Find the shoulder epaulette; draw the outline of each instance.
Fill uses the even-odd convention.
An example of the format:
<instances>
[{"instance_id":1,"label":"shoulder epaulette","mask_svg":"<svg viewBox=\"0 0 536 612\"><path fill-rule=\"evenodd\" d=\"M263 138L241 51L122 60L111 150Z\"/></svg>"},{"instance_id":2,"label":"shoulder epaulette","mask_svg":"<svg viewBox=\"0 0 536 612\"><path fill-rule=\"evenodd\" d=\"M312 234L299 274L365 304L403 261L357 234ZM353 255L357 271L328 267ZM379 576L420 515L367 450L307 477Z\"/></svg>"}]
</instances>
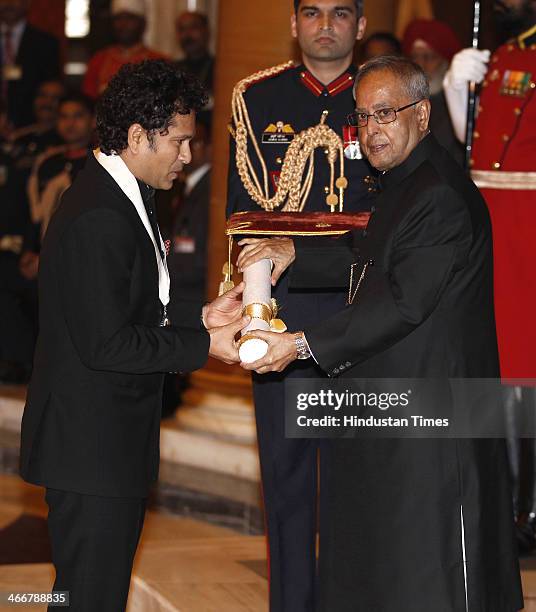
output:
<instances>
[{"instance_id":1,"label":"shoulder epaulette","mask_svg":"<svg viewBox=\"0 0 536 612\"><path fill-rule=\"evenodd\" d=\"M291 60L283 64L280 64L254 73L238 82L235 87L235 91L239 91L241 93L245 92L250 86L274 77L295 67L295 63Z\"/></svg>"},{"instance_id":2,"label":"shoulder epaulette","mask_svg":"<svg viewBox=\"0 0 536 612\"><path fill-rule=\"evenodd\" d=\"M536 51L536 25L535 25L520 35L517 39L517 43L521 49L533 48L533 46Z\"/></svg>"}]
</instances>

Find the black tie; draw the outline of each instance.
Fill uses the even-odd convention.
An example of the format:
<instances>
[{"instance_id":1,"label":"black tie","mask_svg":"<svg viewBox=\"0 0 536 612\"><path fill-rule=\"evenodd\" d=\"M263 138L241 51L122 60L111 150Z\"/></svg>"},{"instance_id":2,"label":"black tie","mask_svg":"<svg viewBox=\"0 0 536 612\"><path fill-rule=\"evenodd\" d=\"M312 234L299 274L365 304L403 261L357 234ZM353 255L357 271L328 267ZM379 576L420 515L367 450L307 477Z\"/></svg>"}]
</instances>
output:
<instances>
[{"instance_id":1,"label":"black tie","mask_svg":"<svg viewBox=\"0 0 536 612\"><path fill-rule=\"evenodd\" d=\"M155 199L155 190L141 181L137 179L141 194L146 210L152 230L153 234L161 256L163 260L165 257L160 245L160 236L156 214Z\"/></svg>"}]
</instances>

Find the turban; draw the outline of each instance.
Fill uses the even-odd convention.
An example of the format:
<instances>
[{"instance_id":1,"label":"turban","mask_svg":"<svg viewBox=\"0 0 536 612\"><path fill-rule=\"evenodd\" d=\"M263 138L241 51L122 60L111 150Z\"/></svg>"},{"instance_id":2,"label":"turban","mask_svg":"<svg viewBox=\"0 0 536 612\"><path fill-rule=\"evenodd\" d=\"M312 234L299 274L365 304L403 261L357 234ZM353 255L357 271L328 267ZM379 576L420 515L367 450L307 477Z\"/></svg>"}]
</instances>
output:
<instances>
[{"instance_id":1,"label":"turban","mask_svg":"<svg viewBox=\"0 0 536 612\"><path fill-rule=\"evenodd\" d=\"M410 56L413 45L417 40L421 40L428 44L433 50L450 62L452 58L461 48L458 38L451 28L445 23L441 21L433 19L416 19L409 24L405 31L402 43L404 54Z\"/></svg>"},{"instance_id":2,"label":"turban","mask_svg":"<svg viewBox=\"0 0 536 612\"><path fill-rule=\"evenodd\" d=\"M145 0L112 0L111 11L112 16L125 12L142 17L146 17L146 9Z\"/></svg>"}]
</instances>

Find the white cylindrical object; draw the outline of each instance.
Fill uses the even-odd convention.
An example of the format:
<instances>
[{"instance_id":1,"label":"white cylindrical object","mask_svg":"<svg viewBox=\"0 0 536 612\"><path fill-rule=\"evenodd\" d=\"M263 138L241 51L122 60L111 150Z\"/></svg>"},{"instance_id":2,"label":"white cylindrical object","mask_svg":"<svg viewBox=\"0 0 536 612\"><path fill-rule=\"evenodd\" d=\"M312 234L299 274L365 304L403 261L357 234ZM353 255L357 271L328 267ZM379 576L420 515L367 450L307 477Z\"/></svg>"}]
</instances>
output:
<instances>
[{"instance_id":1,"label":"white cylindrical object","mask_svg":"<svg viewBox=\"0 0 536 612\"><path fill-rule=\"evenodd\" d=\"M245 287L243 294L243 304L244 308L252 304L264 304L271 310L272 306L271 301L271 270L272 264L269 259L264 259L244 269L243 276ZM243 363L251 363L261 358L267 353L268 345L265 341L253 338L245 341L239 348L239 354L240 358ZM251 318L250 324L242 330L242 337L249 332L257 330L270 331L270 324L262 318Z\"/></svg>"}]
</instances>

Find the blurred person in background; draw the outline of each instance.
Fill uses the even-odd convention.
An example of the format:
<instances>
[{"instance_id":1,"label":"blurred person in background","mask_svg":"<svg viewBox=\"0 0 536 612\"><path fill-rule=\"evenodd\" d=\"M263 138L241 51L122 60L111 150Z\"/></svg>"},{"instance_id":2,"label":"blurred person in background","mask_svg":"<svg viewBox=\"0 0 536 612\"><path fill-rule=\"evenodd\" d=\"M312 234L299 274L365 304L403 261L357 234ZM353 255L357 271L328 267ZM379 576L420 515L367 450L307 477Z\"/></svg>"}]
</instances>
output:
<instances>
[{"instance_id":1,"label":"blurred person in background","mask_svg":"<svg viewBox=\"0 0 536 612\"><path fill-rule=\"evenodd\" d=\"M210 38L210 28L207 15L199 12L187 11L179 15L176 21L176 31L177 41L184 55L183 59L176 62L178 68L197 77L208 93L209 98L206 106L198 117L206 124L210 124L213 105L214 58L210 52L209 46Z\"/></svg>"},{"instance_id":2,"label":"blurred person in background","mask_svg":"<svg viewBox=\"0 0 536 612\"><path fill-rule=\"evenodd\" d=\"M57 145L60 141L56 128L59 99L64 92L62 83L55 80L40 83L34 103L35 123L11 132L4 142L0 164L0 336L2 340L0 352L0 380L7 383L17 383L26 382L30 374L32 357L37 331L37 290L36 281L39 245L39 231L31 222L26 188L31 168L36 158L51 146Z\"/></svg>"},{"instance_id":3,"label":"blurred person in background","mask_svg":"<svg viewBox=\"0 0 536 612\"><path fill-rule=\"evenodd\" d=\"M9 152L16 170L29 171L38 155L50 147L60 144L60 138L56 129L56 125L58 114L58 108L60 100L65 93L65 88L62 82L58 80L51 80L40 83L34 102L34 111L35 123L13 131L10 135Z\"/></svg>"},{"instance_id":4,"label":"blurred person in background","mask_svg":"<svg viewBox=\"0 0 536 612\"><path fill-rule=\"evenodd\" d=\"M184 321L196 303L206 303L209 210L210 202L211 168L211 136L209 126L200 120L196 124L196 133L190 144L192 158L170 192L158 191L156 197L157 214L160 225L165 218L172 220L165 233L170 240L170 251L167 259L170 276L172 296L181 296L180 300L171 301L170 313L173 320ZM182 402L182 394L189 385L189 374L167 374L164 383L162 417L173 415Z\"/></svg>"},{"instance_id":5,"label":"blurred person in background","mask_svg":"<svg viewBox=\"0 0 536 612\"><path fill-rule=\"evenodd\" d=\"M84 165L89 150L93 140L94 130L94 108L93 101L84 94L75 92L67 95L60 101L57 124L57 131L62 143L58 146L50 148L36 160L28 184L28 190L31 218L34 224L39 225L41 239L44 235L49 221L56 209L62 194L70 185L75 177Z\"/></svg>"},{"instance_id":6,"label":"blurred person in background","mask_svg":"<svg viewBox=\"0 0 536 612\"><path fill-rule=\"evenodd\" d=\"M392 33L386 32L375 32L366 39L361 48L360 58L363 63L378 56L398 56L402 55L402 47L400 41Z\"/></svg>"},{"instance_id":7,"label":"blurred person in background","mask_svg":"<svg viewBox=\"0 0 536 612\"><path fill-rule=\"evenodd\" d=\"M7 150L8 140L3 137L0 152L0 384L16 384L26 382L29 377L35 337L35 330L37 318L37 299L34 283L29 283L20 273L18 264L26 232L30 224L29 214L24 181L19 180L20 173L14 173L12 160ZM7 122L7 107L0 99L0 122Z\"/></svg>"},{"instance_id":8,"label":"blurred person in background","mask_svg":"<svg viewBox=\"0 0 536 612\"><path fill-rule=\"evenodd\" d=\"M109 81L117 72L122 65L129 63L138 63L144 60L164 58L166 57L162 54L143 45L143 37L146 27L146 5L145 0L112 0L111 9L113 35L115 44L99 51L90 59L82 87L83 92L94 99L98 98L106 87Z\"/></svg>"},{"instance_id":9,"label":"blurred person in background","mask_svg":"<svg viewBox=\"0 0 536 612\"><path fill-rule=\"evenodd\" d=\"M211 55L209 47L210 35L210 29L207 15L199 12L192 12L188 11L179 15L176 21L176 33L178 43L185 57L177 62L178 68L192 74L198 78L207 90L212 91L213 87L214 65L214 57Z\"/></svg>"},{"instance_id":10,"label":"blurred person in background","mask_svg":"<svg viewBox=\"0 0 536 612\"><path fill-rule=\"evenodd\" d=\"M27 15L30 5L30 0L0 0L0 59L1 71L0 93L7 103L9 121L15 128L31 124L35 119L32 106L39 84L44 81L59 78L61 74L59 41L53 36L27 23Z\"/></svg>"},{"instance_id":11,"label":"blurred person in background","mask_svg":"<svg viewBox=\"0 0 536 612\"><path fill-rule=\"evenodd\" d=\"M443 90L443 79L449 67L450 62L455 53L460 50L461 46L454 32L446 23L432 19L416 19L408 25L404 34L402 45L404 54L418 64L424 71L429 80L431 96L431 108L430 129L439 142L452 156L459 164L463 164L463 148L456 136L452 125Z\"/></svg>"},{"instance_id":12,"label":"blurred person in background","mask_svg":"<svg viewBox=\"0 0 536 612\"><path fill-rule=\"evenodd\" d=\"M4 206L0 207L0 333L2 339L0 353L0 381L18 383L27 381L31 372L32 357L37 335L37 279L41 242L51 217L58 205L61 196L84 165L93 138L94 124L93 101L79 92L64 96L60 103L57 124L57 133L63 144L50 148L37 159L28 182L28 193L26 198L23 172L17 172L14 178L9 180L0 192Z\"/></svg>"},{"instance_id":13,"label":"blurred person in background","mask_svg":"<svg viewBox=\"0 0 536 612\"><path fill-rule=\"evenodd\" d=\"M167 260L171 279L171 291L181 295L181 307L191 308L191 303L206 302L207 260L208 234L211 174L211 149L209 128L204 124L198 121L196 134L191 143L192 162L185 168L183 198L175 217L172 232L172 246ZM177 320L183 319L179 316L173 317Z\"/></svg>"}]
</instances>

